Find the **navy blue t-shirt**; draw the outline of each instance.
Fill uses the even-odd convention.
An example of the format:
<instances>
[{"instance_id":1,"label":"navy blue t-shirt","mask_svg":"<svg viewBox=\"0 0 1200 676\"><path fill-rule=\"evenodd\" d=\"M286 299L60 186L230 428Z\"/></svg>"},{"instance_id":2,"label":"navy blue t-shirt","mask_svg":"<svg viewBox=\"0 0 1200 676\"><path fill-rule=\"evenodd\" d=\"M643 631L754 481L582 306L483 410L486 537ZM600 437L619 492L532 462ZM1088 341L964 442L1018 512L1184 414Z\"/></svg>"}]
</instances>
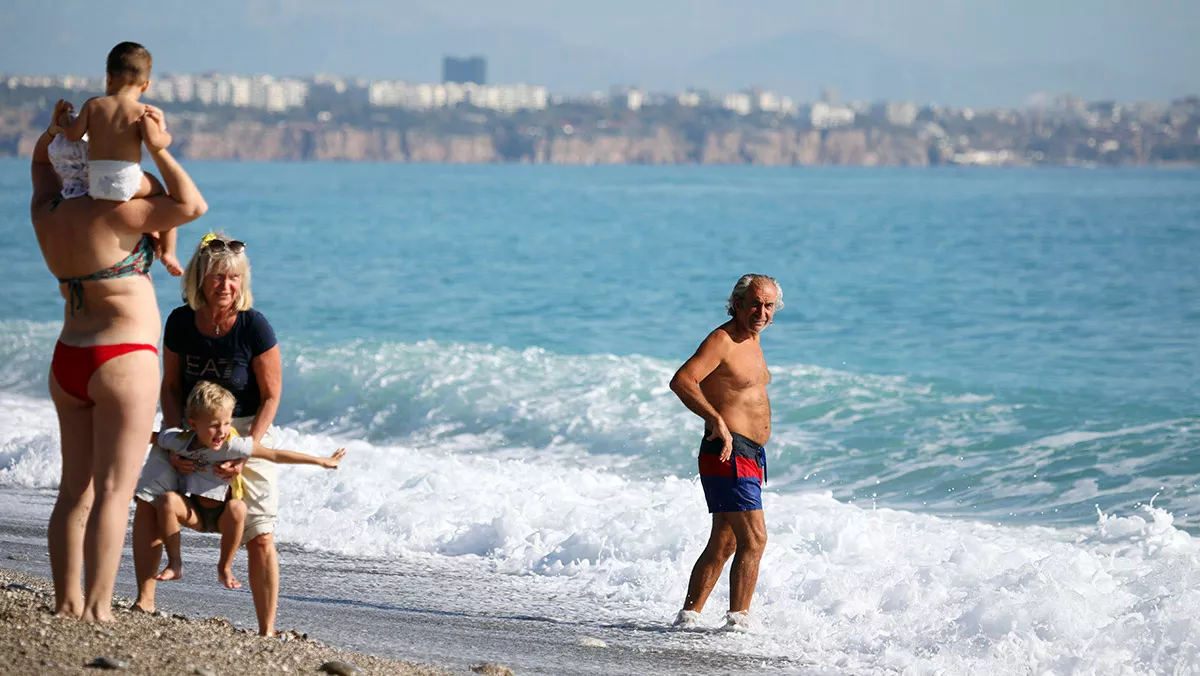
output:
<instances>
[{"instance_id":1,"label":"navy blue t-shirt","mask_svg":"<svg viewBox=\"0 0 1200 676\"><path fill-rule=\"evenodd\" d=\"M261 313L253 309L240 312L231 330L218 338L201 335L195 324L195 311L186 305L173 310L167 319L164 335L164 347L179 355L183 388L183 406L189 393L198 381L211 381L231 391L237 397L233 417L255 416L261 401L260 390L251 363L252 359L276 346L277 340L271 325Z\"/></svg>"}]
</instances>

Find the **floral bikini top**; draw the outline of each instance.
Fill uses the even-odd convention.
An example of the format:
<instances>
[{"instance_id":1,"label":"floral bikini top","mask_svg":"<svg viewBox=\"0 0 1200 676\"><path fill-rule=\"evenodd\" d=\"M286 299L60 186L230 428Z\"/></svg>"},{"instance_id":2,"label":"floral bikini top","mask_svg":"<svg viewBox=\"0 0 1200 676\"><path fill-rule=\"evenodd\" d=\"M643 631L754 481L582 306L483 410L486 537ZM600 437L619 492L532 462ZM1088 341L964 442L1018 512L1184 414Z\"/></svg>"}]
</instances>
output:
<instances>
[{"instance_id":1,"label":"floral bikini top","mask_svg":"<svg viewBox=\"0 0 1200 676\"><path fill-rule=\"evenodd\" d=\"M87 276L71 278L58 278L59 282L67 285L69 292L69 307L70 313L73 317L75 312L83 307L83 281L98 281L138 275L147 275L154 260L154 248L152 239L147 235L143 235L134 251L121 261L114 265Z\"/></svg>"}]
</instances>

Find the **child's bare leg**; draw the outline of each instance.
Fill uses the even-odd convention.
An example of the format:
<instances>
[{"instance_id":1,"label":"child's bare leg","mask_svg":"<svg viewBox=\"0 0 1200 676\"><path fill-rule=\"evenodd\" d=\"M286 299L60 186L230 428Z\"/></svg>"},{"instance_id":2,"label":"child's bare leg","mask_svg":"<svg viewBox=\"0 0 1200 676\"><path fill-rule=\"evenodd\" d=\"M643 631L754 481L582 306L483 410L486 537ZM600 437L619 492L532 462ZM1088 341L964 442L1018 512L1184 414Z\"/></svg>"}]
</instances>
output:
<instances>
[{"instance_id":1,"label":"child's bare leg","mask_svg":"<svg viewBox=\"0 0 1200 676\"><path fill-rule=\"evenodd\" d=\"M222 535L220 559L218 565L218 576L221 583L229 589L239 589L243 585L233 576L232 564L242 539L247 509L245 502L239 499L231 499L226 502L226 506L218 522L220 531Z\"/></svg>"},{"instance_id":2,"label":"child's bare leg","mask_svg":"<svg viewBox=\"0 0 1200 676\"><path fill-rule=\"evenodd\" d=\"M164 244L161 233L155 232L151 232L149 233L145 233L145 236L150 238L154 252L155 257L161 260L164 249Z\"/></svg>"},{"instance_id":3,"label":"child's bare leg","mask_svg":"<svg viewBox=\"0 0 1200 676\"><path fill-rule=\"evenodd\" d=\"M158 510L158 518L165 550L168 558L167 565L154 579L161 581L177 580L182 578L181 539L181 524L194 528L199 525L199 519L182 495L176 492L165 492L156 499L156 506Z\"/></svg>"},{"instance_id":4,"label":"child's bare leg","mask_svg":"<svg viewBox=\"0 0 1200 676\"><path fill-rule=\"evenodd\" d=\"M157 249L159 256L161 262L171 275L177 277L182 275L184 270L176 256L176 245L178 237L176 228L157 233L159 239Z\"/></svg>"}]
</instances>

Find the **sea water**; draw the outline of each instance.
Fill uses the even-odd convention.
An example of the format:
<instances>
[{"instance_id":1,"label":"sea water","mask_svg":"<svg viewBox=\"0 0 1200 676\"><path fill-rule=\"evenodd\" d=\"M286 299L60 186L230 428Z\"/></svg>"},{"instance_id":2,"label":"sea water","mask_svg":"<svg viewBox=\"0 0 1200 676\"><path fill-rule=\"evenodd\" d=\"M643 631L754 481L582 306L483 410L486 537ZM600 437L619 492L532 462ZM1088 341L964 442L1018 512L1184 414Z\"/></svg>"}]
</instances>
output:
<instances>
[{"instance_id":1,"label":"sea water","mask_svg":"<svg viewBox=\"0 0 1200 676\"><path fill-rule=\"evenodd\" d=\"M725 315L724 302L739 274L759 271L781 281L785 304L761 339L772 376L773 425L764 502L769 538L754 604L766 632L724 643L721 649L766 657L803 655L805 665L861 673L1189 673L1200 671L1200 440L1200 172L1161 170L984 170L472 167L392 165L190 163L188 167L211 205L208 216L180 230L181 259L205 231L222 229L247 243L256 303L278 332L285 368L279 446L315 452L351 449L339 472L283 466L278 539L287 546L359 560L412 560L449 571L467 565L522 586L503 612L643 626L665 624L681 604L688 572L707 538L709 521L694 471L702 424L666 388L671 374ZM27 218L28 170L23 161L0 162L0 252L7 264L0 305L0 489L54 489L59 471L57 424L44 382L64 303L39 256ZM153 276L164 314L179 303L178 282L157 267ZM708 607L714 626L729 596L724 578Z\"/></svg>"}]
</instances>

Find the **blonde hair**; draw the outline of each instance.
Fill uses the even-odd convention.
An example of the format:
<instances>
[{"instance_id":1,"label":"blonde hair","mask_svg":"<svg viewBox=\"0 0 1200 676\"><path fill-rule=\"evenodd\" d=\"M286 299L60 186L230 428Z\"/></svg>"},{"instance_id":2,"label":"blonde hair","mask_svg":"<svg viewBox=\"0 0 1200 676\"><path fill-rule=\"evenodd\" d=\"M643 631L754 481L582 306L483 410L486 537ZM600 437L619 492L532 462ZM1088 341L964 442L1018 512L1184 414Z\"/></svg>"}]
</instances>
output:
<instances>
[{"instance_id":1,"label":"blonde hair","mask_svg":"<svg viewBox=\"0 0 1200 676\"><path fill-rule=\"evenodd\" d=\"M251 270L249 260L245 251L235 254L226 249L214 252L205 246L211 239L232 240L224 231L217 231L202 238L188 264L181 280L182 300L195 311L208 305L203 293L204 281L209 274L224 272L232 272L241 276L241 281L233 309L238 312L247 310L253 307L253 297L251 291Z\"/></svg>"},{"instance_id":2,"label":"blonde hair","mask_svg":"<svg viewBox=\"0 0 1200 676\"><path fill-rule=\"evenodd\" d=\"M200 414L214 414L227 408L232 411L236 403L236 398L230 391L215 383L208 381L199 381L189 395L186 404L186 414L189 419L198 418Z\"/></svg>"}]
</instances>

